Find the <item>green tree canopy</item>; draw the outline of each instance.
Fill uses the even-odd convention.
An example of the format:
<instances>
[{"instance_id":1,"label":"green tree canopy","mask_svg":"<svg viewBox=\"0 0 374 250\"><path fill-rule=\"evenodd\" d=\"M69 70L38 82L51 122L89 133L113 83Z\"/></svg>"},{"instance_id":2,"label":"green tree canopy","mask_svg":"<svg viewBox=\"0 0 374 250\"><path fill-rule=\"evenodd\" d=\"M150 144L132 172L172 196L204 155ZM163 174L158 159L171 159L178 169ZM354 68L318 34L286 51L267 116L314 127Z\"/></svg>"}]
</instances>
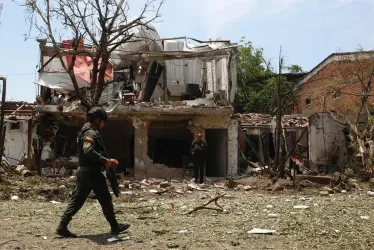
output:
<instances>
[{"instance_id":1,"label":"green tree canopy","mask_svg":"<svg viewBox=\"0 0 374 250\"><path fill-rule=\"evenodd\" d=\"M293 64L286 67L286 69L291 73L298 73L303 72L303 68L302 70L301 66Z\"/></svg>"},{"instance_id":2,"label":"green tree canopy","mask_svg":"<svg viewBox=\"0 0 374 250\"><path fill-rule=\"evenodd\" d=\"M246 42L243 37L241 42L243 47L240 47L237 59L238 75L238 89L235 101L235 111L242 113L266 113L274 115L276 110L276 81L279 80L281 83L281 91L283 99L282 106L283 109L291 103L294 98L295 93L294 83L290 82L284 77L278 78L276 73L274 73L270 63L270 61L265 60L263 54L263 49L253 47L252 43L248 41ZM302 68L297 65L291 65L285 68L292 73L302 72Z\"/></svg>"}]
</instances>

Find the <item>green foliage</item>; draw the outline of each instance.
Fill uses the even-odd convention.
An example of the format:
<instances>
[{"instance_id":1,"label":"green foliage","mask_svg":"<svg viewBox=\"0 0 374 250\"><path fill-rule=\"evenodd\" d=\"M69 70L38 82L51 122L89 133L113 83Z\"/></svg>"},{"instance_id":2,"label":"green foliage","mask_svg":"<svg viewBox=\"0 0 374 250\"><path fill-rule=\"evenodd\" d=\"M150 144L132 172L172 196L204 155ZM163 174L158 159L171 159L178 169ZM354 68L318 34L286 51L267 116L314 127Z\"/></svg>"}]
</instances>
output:
<instances>
[{"instance_id":1,"label":"green foliage","mask_svg":"<svg viewBox=\"0 0 374 250\"><path fill-rule=\"evenodd\" d=\"M303 72L303 68L302 70L301 66L293 64L294 65L290 65L285 68L291 73L298 73Z\"/></svg>"},{"instance_id":2,"label":"green foliage","mask_svg":"<svg viewBox=\"0 0 374 250\"><path fill-rule=\"evenodd\" d=\"M246 42L243 37L241 41L242 45L239 50L237 58L238 78L238 90L237 95L235 101L235 108L237 112L246 112L246 105L250 100L252 95L262 90L266 84L272 73L270 69L270 63L266 68L263 58L263 48L254 48L251 42Z\"/></svg>"},{"instance_id":3,"label":"green foliage","mask_svg":"<svg viewBox=\"0 0 374 250\"><path fill-rule=\"evenodd\" d=\"M277 106L276 85L278 79L281 83L281 93L283 98L282 107L283 111L295 98L294 85L292 82L287 81L285 77L273 77L268 79L266 84L260 91L251 93L249 100L244 106L245 112L250 113L265 113L275 115Z\"/></svg>"},{"instance_id":4,"label":"green foliage","mask_svg":"<svg viewBox=\"0 0 374 250\"><path fill-rule=\"evenodd\" d=\"M262 48L254 48L251 42L246 42L243 37L241 42L242 46L239 50L237 59L238 75L238 89L235 100L235 111L242 113L267 113L273 115L275 112L277 104L276 91L276 84L278 80L269 62L264 59ZM281 85L281 92L283 99L282 108L287 107L294 98L294 83L288 82L286 78L281 77L279 78ZM289 65L294 70L302 71L301 67L297 65Z\"/></svg>"}]
</instances>

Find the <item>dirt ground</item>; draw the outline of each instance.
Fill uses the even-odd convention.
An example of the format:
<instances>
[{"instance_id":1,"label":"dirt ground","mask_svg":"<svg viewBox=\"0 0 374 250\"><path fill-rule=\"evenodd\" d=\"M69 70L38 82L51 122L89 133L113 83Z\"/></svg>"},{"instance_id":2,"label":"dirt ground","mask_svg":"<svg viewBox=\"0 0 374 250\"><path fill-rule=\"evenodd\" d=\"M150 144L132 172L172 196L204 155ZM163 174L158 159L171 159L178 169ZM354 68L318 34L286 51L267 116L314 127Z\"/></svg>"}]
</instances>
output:
<instances>
[{"instance_id":1,"label":"dirt ground","mask_svg":"<svg viewBox=\"0 0 374 250\"><path fill-rule=\"evenodd\" d=\"M258 184L266 181L257 179L248 179L244 185L251 185L253 189L246 191L239 186L239 190L229 190L222 188L223 183L217 183L218 187L209 186L205 187L208 191L187 190L187 183L172 183L176 190L159 195L149 192L159 187L150 185L144 188L131 189L123 188L124 193L118 198L113 198L118 220L132 225L128 231L121 235L126 240L108 244L107 239L111 237L108 233L109 227L102 214L100 206L96 200L90 199L71 222L70 229L80 237L75 239L63 239L56 237L54 232L74 184L74 180L50 179L35 177L22 178L9 176L3 176L0 186L0 249L374 249L373 228L374 222L373 197L367 195L367 189L350 191L346 193L337 193L330 196L321 196L319 187L299 189L287 189L277 192L266 191ZM227 192L226 196L217 202L223 207L224 212L209 210L200 210L188 215L182 214L207 201L219 192ZM274 235L252 235L247 232L254 228L277 230ZM9 200L12 195L19 195L19 201ZM302 209L293 207L299 205L307 206ZM208 206L217 208L213 203Z\"/></svg>"}]
</instances>

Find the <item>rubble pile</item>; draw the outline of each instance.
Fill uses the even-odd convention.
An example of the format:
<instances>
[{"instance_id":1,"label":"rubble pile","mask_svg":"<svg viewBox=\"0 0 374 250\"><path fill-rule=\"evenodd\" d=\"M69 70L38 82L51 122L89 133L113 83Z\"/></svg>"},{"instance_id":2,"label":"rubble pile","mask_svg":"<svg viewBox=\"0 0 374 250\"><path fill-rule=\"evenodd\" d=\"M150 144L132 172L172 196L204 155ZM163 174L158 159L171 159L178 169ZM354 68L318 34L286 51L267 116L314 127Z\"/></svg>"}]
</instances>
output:
<instances>
[{"instance_id":1,"label":"rubble pile","mask_svg":"<svg viewBox=\"0 0 374 250\"><path fill-rule=\"evenodd\" d=\"M266 114L253 113L243 114L238 113L233 115L233 117L237 119L242 125L253 126L270 125L272 119L270 115Z\"/></svg>"},{"instance_id":2,"label":"rubble pile","mask_svg":"<svg viewBox=\"0 0 374 250\"><path fill-rule=\"evenodd\" d=\"M288 118L284 117L283 119L282 117L282 126L285 127L308 127L309 125L309 123L308 118L302 117L298 117Z\"/></svg>"}]
</instances>

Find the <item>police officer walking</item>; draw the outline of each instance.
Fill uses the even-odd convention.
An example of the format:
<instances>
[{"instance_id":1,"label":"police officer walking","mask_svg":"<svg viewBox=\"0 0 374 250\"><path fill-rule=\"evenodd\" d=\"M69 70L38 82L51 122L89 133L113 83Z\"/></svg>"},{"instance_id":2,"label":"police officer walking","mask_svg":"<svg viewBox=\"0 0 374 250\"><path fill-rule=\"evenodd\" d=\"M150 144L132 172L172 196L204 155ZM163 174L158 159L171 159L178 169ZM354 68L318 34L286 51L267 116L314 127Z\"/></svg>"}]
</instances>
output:
<instances>
[{"instance_id":1,"label":"police officer walking","mask_svg":"<svg viewBox=\"0 0 374 250\"><path fill-rule=\"evenodd\" d=\"M77 176L76 187L73 192L72 197L64 213L61 218L61 221L57 229L57 234L64 237L78 237L69 231L67 227L72 218L81 208L85 202L91 191L93 191L102 208L104 214L111 227L111 234L117 234L126 230L131 226L128 224L118 224L118 223L115 217L111 195L108 188L104 174L106 169L118 166L118 161L114 159L108 159L106 154L105 148L100 136L99 131L103 128L104 124L107 119L107 114L105 110L99 107L93 107L87 114L87 118L88 122L83 126L79 134L78 141L79 164L79 168L77 172Z\"/></svg>"}]
</instances>

